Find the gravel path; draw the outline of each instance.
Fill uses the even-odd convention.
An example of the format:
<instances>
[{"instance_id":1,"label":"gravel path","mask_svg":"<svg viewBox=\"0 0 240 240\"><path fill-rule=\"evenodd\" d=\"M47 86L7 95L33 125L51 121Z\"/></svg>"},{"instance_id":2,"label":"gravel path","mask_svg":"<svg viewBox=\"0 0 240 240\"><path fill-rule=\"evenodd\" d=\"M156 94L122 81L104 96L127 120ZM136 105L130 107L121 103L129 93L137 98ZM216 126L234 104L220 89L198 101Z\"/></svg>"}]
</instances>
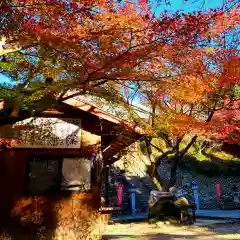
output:
<instances>
[{"instance_id":1,"label":"gravel path","mask_svg":"<svg viewBox=\"0 0 240 240\"><path fill-rule=\"evenodd\" d=\"M173 226L162 224L158 225L145 223L131 223L126 224L119 224L109 225L106 230L103 239L112 240L182 240L186 239L199 240L240 240L240 223L231 223L211 224L199 226L200 225L184 226Z\"/></svg>"}]
</instances>

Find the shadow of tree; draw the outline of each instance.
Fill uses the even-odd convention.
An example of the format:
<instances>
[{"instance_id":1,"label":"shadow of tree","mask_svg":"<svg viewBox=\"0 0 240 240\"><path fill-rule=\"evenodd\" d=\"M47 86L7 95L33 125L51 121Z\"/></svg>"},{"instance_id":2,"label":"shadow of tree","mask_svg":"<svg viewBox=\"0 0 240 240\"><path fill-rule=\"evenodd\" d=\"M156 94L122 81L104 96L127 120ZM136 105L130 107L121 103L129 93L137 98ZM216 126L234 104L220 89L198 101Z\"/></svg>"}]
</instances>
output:
<instances>
[{"instance_id":1,"label":"shadow of tree","mask_svg":"<svg viewBox=\"0 0 240 240\"><path fill-rule=\"evenodd\" d=\"M206 160L200 161L196 158L190 155L186 155L179 163L179 166L196 173L203 174L209 177L222 176L239 176L240 166L240 161L236 159L237 160L232 160L230 161L224 160L214 157L211 155L206 155L212 160Z\"/></svg>"},{"instance_id":2,"label":"shadow of tree","mask_svg":"<svg viewBox=\"0 0 240 240\"><path fill-rule=\"evenodd\" d=\"M28 239L38 239L38 237L42 236L42 239L53 239L54 231L57 226L57 214L56 207L59 203L59 199L55 197L50 199L46 197L36 197L12 196L8 195L0 198L0 207L1 215L0 222L1 230L1 234L5 234L19 240Z\"/></svg>"},{"instance_id":3,"label":"shadow of tree","mask_svg":"<svg viewBox=\"0 0 240 240\"><path fill-rule=\"evenodd\" d=\"M222 150L227 152L238 157L239 159L240 157L240 144L238 143L232 144L224 143L222 147Z\"/></svg>"},{"instance_id":4,"label":"shadow of tree","mask_svg":"<svg viewBox=\"0 0 240 240\"><path fill-rule=\"evenodd\" d=\"M98 239L102 227L106 223L107 219L103 219L104 216L100 213L92 208L94 199L90 197L85 196L85 199L74 199L71 195L67 196L55 197L27 197L19 199L14 205L10 212L9 211L1 212L1 232L0 239L4 239L3 236L13 237L18 240L23 240L28 239L33 240L37 239L52 240L64 238L72 240Z\"/></svg>"}]
</instances>

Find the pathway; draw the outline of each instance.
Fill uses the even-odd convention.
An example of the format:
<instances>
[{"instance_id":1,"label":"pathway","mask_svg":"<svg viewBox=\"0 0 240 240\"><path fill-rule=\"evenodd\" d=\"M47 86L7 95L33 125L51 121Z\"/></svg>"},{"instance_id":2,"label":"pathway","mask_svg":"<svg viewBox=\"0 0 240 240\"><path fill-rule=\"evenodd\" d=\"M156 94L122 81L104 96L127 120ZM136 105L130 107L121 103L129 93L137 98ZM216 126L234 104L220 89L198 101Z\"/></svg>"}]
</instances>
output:
<instances>
[{"instance_id":1,"label":"pathway","mask_svg":"<svg viewBox=\"0 0 240 240\"><path fill-rule=\"evenodd\" d=\"M199 225L199 223L197 220L197 224L189 226L174 226L162 224L161 225L151 224L151 225L145 222L137 223L133 223L108 225L103 237L103 239L108 240L182 240L186 239L197 240L240 240L240 224L236 223L230 223L227 221L219 223L212 220L200 220L206 222Z\"/></svg>"},{"instance_id":2,"label":"pathway","mask_svg":"<svg viewBox=\"0 0 240 240\"><path fill-rule=\"evenodd\" d=\"M219 219L239 219L240 221L240 210L200 210L196 211L196 217L210 218ZM124 215L114 216L112 217L112 221L116 222L133 221L142 221L147 220L147 213L137 213L134 215Z\"/></svg>"},{"instance_id":3,"label":"pathway","mask_svg":"<svg viewBox=\"0 0 240 240\"><path fill-rule=\"evenodd\" d=\"M204 217L217 218L221 218L236 219L240 219L240 210L200 210L196 211L196 216L199 217Z\"/></svg>"}]
</instances>

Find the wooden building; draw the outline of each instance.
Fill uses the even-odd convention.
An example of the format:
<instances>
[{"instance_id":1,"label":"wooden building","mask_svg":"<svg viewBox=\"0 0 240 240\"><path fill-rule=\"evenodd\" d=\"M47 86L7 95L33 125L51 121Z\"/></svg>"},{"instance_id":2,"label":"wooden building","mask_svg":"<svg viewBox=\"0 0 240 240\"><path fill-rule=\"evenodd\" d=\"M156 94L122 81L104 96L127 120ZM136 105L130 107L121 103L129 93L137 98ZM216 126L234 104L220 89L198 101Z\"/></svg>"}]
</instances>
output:
<instances>
[{"instance_id":1,"label":"wooden building","mask_svg":"<svg viewBox=\"0 0 240 240\"><path fill-rule=\"evenodd\" d=\"M6 235L13 236L17 239L97 239L99 229L93 226L99 226L99 221L103 221L104 215L101 211L101 195L105 200L105 207L107 203L107 182L108 166L117 160L116 154L140 138L143 133L141 129L119 119L85 103L73 99L69 99L59 105L55 111L44 111L33 117L20 116L19 118L14 118L3 116L3 112L8 110L3 107L0 122L1 127L0 131L2 140L7 140L8 144L2 144L0 154L0 213L1 235L6 229ZM91 225L98 230L89 230Z\"/></svg>"}]
</instances>

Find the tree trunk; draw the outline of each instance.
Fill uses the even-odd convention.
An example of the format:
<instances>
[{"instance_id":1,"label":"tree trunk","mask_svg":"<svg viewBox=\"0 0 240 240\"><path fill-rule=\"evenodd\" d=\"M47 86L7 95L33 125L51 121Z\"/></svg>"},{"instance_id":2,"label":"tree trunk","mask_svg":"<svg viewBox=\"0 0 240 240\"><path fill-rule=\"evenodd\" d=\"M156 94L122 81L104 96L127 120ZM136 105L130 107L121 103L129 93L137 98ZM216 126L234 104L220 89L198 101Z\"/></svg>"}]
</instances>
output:
<instances>
[{"instance_id":1,"label":"tree trunk","mask_svg":"<svg viewBox=\"0 0 240 240\"><path fill-rule=\"evenodd\" d=\"M195 135L184 149L180 151L179 148L179 146L184 136L180 137L177 141L176 145L170 150L162 154L154 163L152 161L152 165L156 165L154 167L154 171L152 171L152 175L151 176L156 178L160 183L162 181L157 179L161 179L159 175L157 170L160 165L161 161L165 158L169 156L169 154L176 154L170 159L174 162L173 163L170 174L170 180L168 186L164 186L164 188L168 190L168 189L176 184L177 176L177 172L179 161L181 161L184 156L191 147L196 141L198 136L196 135ZM209 118L205 121L208 122L212 119L214 112L214 110L213 110L208 117ZM147 148L149 154L149 148L151 152L151 145L149 141L146 141Z\"/></svg>"},{"instance_id":2,"label":"tree trunk","mask_svg":"<svg viewBox=\"0 0 240 240\"><path fill-rule=\"evenodd\" d=\"M178 154L172 158L173 164L172 168L171 166L170 179L169 187L168 189L173 186L176 185L177 178L177 174L178 164L180 160L179 157L180 157Z\"/></svg>"},{"instance_id":3,"label":"tree trunk","mask_svg":"<svg viewBox=\"0 0 240 240\"><path fill-rule=\"evenodd\" d=\"M170 187L174 186L175 185L176 185L177 176L177 172L179 161L181 161L184 156L191 147L195 142L197 138L197 135L195 135L191 140L187 146L179 153L175 155L172 159L173 163L173 165L171 169L170 180Z\"/></svg>"},{"instance_id":4,"label":"tree trunk","mask_svg":"<svg viewBox=\"0 0 240 240\"><path fill-rule=\"evenodd\" d=\"M170 182L170 187L176 185L177 176L177 172L179 161L182 160L182 159L187 152L196 141L198 136L196 135L195 135L188 144L180 153L175 155L172 159L174 161L173 165L171 169ZM213 110L206 121L207 122L208 122L212 119L214 112Z\"/></svg>"},{"instance_id":5,"label":"tree trunk","mask_svg":"<svg viewBox=\"0 0 240 240\"><path fill-rule=\"evenodd\" d=\"M13 109L11 115L13 117L17 117L19 113L19 104L18 103L14 103L13 105Z\"/></svg>"},{"instance_id":6,"label":"tree trunk","mask_svg":"<svg viewBox=\"0 0 240 240\"><path fill-rule=\"evenodd\" d=\"M151 170L152 172L150 174L151 177L153 177L153 182L160 191L166 191L167 188L166 187L164 184L164 183L160 177L157 170L158 169L156 165L153 162L151 166Z\"/></svg>"},{"instance_id":7,"label":"tree trunk","mask_svg":"<svg viewBox=\"0 0 240 240\"><path fill-rule=\"evenodd\" d=\"M157 171L158 166L155 162L155 160L153 156L152 155L151 142L151 138L147 138L149 139L145 139L145 141L147 153L148 158L151 164L150 169L148 169L148 174L153 178L153 182L156 187L161 191L164 191L165 189L165 187L164 187L161 179Z\"/></svg>"}]
</instances>

